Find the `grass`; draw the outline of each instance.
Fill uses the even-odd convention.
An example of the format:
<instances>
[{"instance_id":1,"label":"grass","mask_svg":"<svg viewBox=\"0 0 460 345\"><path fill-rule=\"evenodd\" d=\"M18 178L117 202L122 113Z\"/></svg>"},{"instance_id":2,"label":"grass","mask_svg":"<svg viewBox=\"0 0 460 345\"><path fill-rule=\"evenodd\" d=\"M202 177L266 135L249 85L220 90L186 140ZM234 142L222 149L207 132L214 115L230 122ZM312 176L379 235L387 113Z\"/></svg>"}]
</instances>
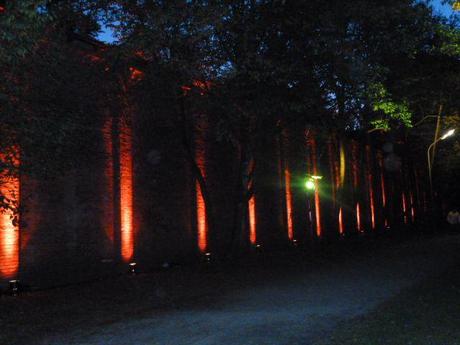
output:
<instances>
[{"instance_id":1,"label":"grass","mask_svg":"<svg viewBox=\"0 0 460 345\"><path fill-rule=\"evenodd\" d=\"M436 278L425 281L419 285L403 291L395 297L384 303L371 313L340 324L330 336L317 341L314 345L456 345L460 345L460 267L455 267Z\"/></svg>"}]
</instances>

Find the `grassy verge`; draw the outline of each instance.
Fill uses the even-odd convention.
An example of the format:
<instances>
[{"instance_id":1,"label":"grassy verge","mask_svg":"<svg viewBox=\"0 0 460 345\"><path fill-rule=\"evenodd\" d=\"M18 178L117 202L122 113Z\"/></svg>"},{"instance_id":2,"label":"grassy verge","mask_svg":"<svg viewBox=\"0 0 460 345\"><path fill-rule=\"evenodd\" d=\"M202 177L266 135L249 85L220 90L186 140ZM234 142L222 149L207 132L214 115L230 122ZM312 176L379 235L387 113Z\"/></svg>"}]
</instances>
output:
<instances>
[{"instance_id":1,"label":"grassy verge","mask_svg":"<svg viewBox=\"0 0 460 345\"><path fill-rule=\"evenodd\" d=\"M460 345L460 267L455 267L437 278L426 281L415 287L403 291L392 299L386 302L369 314L340 324L332 335L318 341L313 345L456 345Z\"/></svg>"}]
</instances>

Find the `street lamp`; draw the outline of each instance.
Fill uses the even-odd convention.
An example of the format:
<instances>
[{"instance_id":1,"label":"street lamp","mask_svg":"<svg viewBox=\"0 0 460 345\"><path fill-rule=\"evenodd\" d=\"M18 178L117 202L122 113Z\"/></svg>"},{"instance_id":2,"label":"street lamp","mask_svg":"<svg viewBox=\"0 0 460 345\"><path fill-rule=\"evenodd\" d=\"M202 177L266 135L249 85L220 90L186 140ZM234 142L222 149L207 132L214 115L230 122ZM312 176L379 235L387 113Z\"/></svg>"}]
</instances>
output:
<instances>
[{"instance_id":1,"label":"street lamp","mask_svg":"<svg viewBox=\"0 0 460 345\"><path fill-rule=\"evenodd\" d=\"M443 135L440 139L441 140L447 139L446 138L451 136L455 133L455 129L451 129Z\"/></svg>"},{"instance_id":2,"label":"street lamp","mask_svg":"<svg viewBox=\"0 0 460 345\"><path fill-rule=\"evenodd\" d=\"M428 148L427 152L428 164L429 180L430 184L430 188L431 196L433 196L432 185L432 165L431 161L430 152L431 148L438 142L447 138L455 134L455 129L450 129L442 136L438 139L433 142Z\"/></svg>"},{"instance_id":3,"label":"street lamp","mask_svg":"<svg viewBox=\"0 0 460 345\"><path fill-rule=\"evenodd\" d=\"M307 178L305 185L306 189L308 190L312 190L312 191L317 189L317 185L318 181L322 179L322 176L316 175L309 175Z\"/></svg>"}]
</instances>

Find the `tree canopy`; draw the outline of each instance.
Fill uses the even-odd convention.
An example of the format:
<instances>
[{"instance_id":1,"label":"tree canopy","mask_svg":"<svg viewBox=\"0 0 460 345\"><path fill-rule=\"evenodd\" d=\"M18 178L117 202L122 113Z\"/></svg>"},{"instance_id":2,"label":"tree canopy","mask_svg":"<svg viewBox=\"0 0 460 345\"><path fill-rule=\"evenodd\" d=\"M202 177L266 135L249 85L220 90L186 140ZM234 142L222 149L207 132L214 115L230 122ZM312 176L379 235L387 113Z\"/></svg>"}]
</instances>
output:
<instances>
[{"instance_id":1,"label":"tree canopy","mask_svg":"<svg viewBox=\"0 0 460 345\"><path fill-rule=\"evenodd\" d=\"M20 0L0 3L0 68L5 77L0 85L1 150L15 155L13 148L20 148L25 166L30 173L43 175L69 168L76 160L75 153L88 146L89 134L100 125L102 110L119 103L119 81L126 77L126 61L135 58L142 60L144 77L130 92L136 93L145 101L137 105L140 111L152 104L174 110L178 127L183 119L184 85L190 88L186 102L189 110L200 109L216 116L219 130L215 134L219 140L227 140L240 150L242 160L250 162L252 149L259 137L276 130L280 123L312 126L329 131L367 132L374 129L387 131L405 129L421 134L425 146L432 138L412 126L427 115L436 114L441 104L447 121L451 121L459 109L459 84L460 33L456 18L449 19L435 14L429 1L401 0L361 0L345 3L340 0L323 1L257 0L135 0L68 1L52 0ZM86 59L86 55L71 45L79 37L104 51L104 67ZM112 29L118 41L105 47L94 40L102 25ZM14 171L13 159L4 159L3 170ZM50 152L61 159L47 159Z\"/></svg>"}]
</instances>

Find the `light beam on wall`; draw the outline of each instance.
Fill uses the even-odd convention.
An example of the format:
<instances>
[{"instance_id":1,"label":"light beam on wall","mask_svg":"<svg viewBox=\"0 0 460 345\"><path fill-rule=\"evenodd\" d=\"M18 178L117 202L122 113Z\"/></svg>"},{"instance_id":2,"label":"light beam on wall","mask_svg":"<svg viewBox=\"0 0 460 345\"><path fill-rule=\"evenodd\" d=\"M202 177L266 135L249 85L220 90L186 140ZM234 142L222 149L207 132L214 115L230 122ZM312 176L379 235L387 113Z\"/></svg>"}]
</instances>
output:
<instances>
[{"instance_id":1,"label":"light beam on wall","mask_svg":"<svg viewBox=\"0 0 460 345\"><path fill-rule=\"evenodd\" d=\"M345 150L343 142L340 142L340 185L342 186L344 185L346 169L346 165Z\"/></svg>"},{"instance_id":2,"label":"light beam on wall","mask_svg":"<svg viewBox=\"0 0 460 345\"><path fill-rule=\"evenodd\" d=\"M361 222L361 215L360 204L359 201L356 205L356 223L357 229L360 233L362 231Z\"/></svg>"},{"instance_id":3,"label":"light beam on wall","mask_svg":"<svg viewBox=\"0 0 460 345\"><path fill-rule=\"evenodd\" d=\"M256 221L256 213L255 206L256 208L255 201L255 197L254 195L249 199L248 204L249 224L249 235L250 243L254 245L257 243Z\"/></svg>"},{"instance_id":4,"label":"light beam on wall","mask_svg":"<svg viewBox=\"0 0 460 345\"><path fill-rule=\"evenodd\" d=\"M203 253L207 252L208 246L208 231L207 216L205 202L199 181L197 179L195 183L196 187L196 201L197 223L197 241L199 251ZM205 123L203 119L199 130L195 139L195 160L197 165L201 172L202 177L206 180L206 152L204 136L205 127Z\"/></svg>"},{"instance_id":5,"label":"light beam on wall","mask_svg":"<svg viewBox=\"0 0 460 345\"><path fill-rule=\"evenodd\" d=\"M342 235L344 234L344 230L343 217L343 212L342 207L340 207L338 216L339 230L339 234Z\"/></svg>"},{"instance_id":6,"label":"light beam on wall","mask_svg":"<svg viewBox=\"0 0 460 345\"><path fill-rule=\"evenodd\" d=\"M134 239L133 216L133 170L132 147L132 129L125 119L121 119L120 124L120 203L121 243L121 252L122 258L126 263L132 260L134 252Z\"/></svg>"},{"instance_id":7,"label":"light beam on wall","mask_svg":"<svg viewBox=\"0 0 460 345\"><path fill-rule=\"evenodd\" d=\"M291 242L294 238L293 226L292 211L292 200L291 181L291 177L290 173L288 169L285 169L285 191L286 205L287 219L288 237Z\"/></svg>"},{"instance_id":8,"label":"light beam on wall","mask_svg":"<svg viewBox=\"0 0 460 345\"><path fill-rule=\"evenodd\" d=\"M316 233L317 237L320 237L322 233L321 218L321 208L319 189L319 179L314 179L315 187L314 199L315 201L315 207L316 229ZM319 173L318 171L317 152L316 143L315 138L311 137L311 150L313 170L313 175L318 177Z\"/></svg>"},{"instance_id":9,"label":"light beam on wall","mask_svg":"<svg viewBox=\"0 0 460 345\"><path fill-rule=\"evenodd\" d=\"M407 204L406 197L404 192L402 192L402 206L404 222L406 224L408 223L407 210Z\"/></svg>"},{"instance_id":10,"label":"light beam on wall","mask_svg":"<svg viewBox=\"0 0 460 345\"><path fill-rule=\"evenodd\" d=\"M10 279L15 277L18 271L19 267L20 235L18 223L13 224L13 218L15 215L13 211L7 208L0 213L0 276L6 279ZM18 177L10 176L1 176L0 189L3 196L7 199L18 202L20 196L20 181Z\"/></svg>"}]
</instances>

